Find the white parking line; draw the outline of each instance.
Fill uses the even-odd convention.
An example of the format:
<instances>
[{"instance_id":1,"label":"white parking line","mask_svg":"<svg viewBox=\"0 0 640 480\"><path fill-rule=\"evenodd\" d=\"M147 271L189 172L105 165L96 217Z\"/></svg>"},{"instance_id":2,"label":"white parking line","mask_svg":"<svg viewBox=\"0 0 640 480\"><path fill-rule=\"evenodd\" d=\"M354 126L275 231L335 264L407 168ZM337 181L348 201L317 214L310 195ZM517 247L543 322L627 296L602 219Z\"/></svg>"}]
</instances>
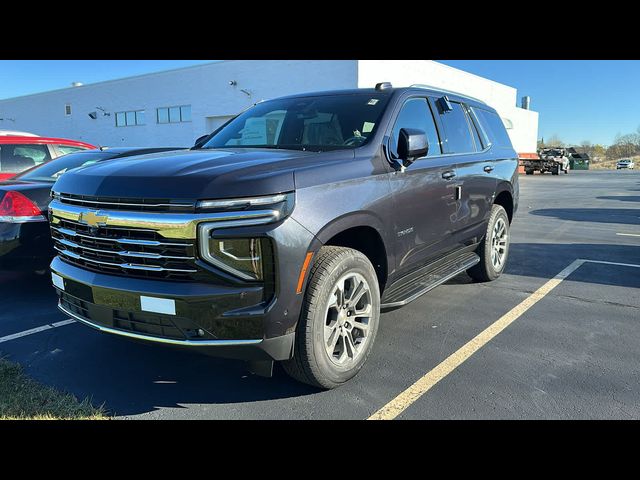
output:
<instances>
[{"instance_id":1,"label":"white parking line","mask_svg":"<svg viewBox=\"0 0 640 480\"><path fill-rule=\"evenodd\" d=\"M604 261L594 260L583 260L583 262L588 263L606 264L607 265L622 266L638 268L640 268L640 265L636 264L632 264L615 262Z\"/></svg>"},{"instance_id":2,"label":"white parking line","mask_svg":"<svg viewBox=\"0 0 640 480\"><path fill-rule=\"evenodd\" d=\"M621 236L627 236L636 237L640 237L640 234L622 233L616 233L616 235Z\"/></svg>"},{"instance_id":3,"label":"white parking line","mask_svg":"<svg viewBox=\"0 0 640 480\"><path fill-rule=\"evenodd\" d=\"M45 325L28 330L10 335L2 337L0 337L0 343L7 342L19 338L27 336L44 331L55 328L60 327L74 323L76 323L76 321L72 319L67 319L67 320Z\"/></svg>"},{"instance_id":4,"label":"white parking line","mask_svg":"<svg viewBox=\"0 0 640 480\"><path fill-rule=\"evenodd\" d=\"M392 420L398 416L429 390L458 367L476 352L548 294L572 273L585 263L591 263L640 268L639 264L633 264L583 259L577 259L515 307L459 349L380 409L368 418L368 420Z\"/></svg>"}]
</instances>

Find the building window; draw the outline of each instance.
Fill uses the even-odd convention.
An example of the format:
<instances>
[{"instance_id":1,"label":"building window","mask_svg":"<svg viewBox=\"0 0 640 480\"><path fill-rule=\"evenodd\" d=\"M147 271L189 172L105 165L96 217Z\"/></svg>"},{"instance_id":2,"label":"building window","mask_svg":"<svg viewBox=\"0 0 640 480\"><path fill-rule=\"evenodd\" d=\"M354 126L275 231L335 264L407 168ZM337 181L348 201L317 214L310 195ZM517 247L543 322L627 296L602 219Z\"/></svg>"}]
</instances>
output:
<instances>
[{"instance_id":1,"label":"building window","mask_svg":"<svg viewBox=\"0 0 640 480\"><path fill-rule=\"evenodd\" d=\"M157 108L157 123L160 124L174 123L189 122L191 121L191 105L183 105L179 106L165 107Z\"/></svg>"},{"instance_id":2,"label":"building window","mask_svg":"<svg viewBox=\"0 0 640 480\"><path fill-rule=\"evenodd\" d=\"M65 104L65 116L70 116L72 113L71 105L69 104Z\"/></svg>"},{"instance_id":3,"label":"building window","mask_svg":"<svg viewBox=\"0 0 640 480\"><path fill-rule=\"evenodd\" d=\"M135 111L117 112L115 115L116 126L119 127L141 125L145 125L145 113L143 109L139 111Z\"/></svg>"}]
</instances>

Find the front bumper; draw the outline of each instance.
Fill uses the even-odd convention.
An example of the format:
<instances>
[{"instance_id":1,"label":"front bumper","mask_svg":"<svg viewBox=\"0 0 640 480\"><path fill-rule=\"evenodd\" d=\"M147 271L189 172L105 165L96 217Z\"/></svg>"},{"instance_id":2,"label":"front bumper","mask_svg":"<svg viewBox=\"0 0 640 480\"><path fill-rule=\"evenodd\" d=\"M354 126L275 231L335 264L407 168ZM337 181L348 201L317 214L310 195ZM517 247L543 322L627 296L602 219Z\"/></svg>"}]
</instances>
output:
<instances>
[{"instance_id":1,"label":"front bumper","mask_svg":"<svg viewBox=\"0 0 640 480\"><path fill-rule=\"evenodd\" d=\"M292 357L294 333L302 303L302 295L297 293L298 276L308 250L316 238L291 217L275 224L221 229L217 236L242 237L268 236L272 241L274 263L274 282L267 284L222 278L212 267L201 266L212 273L202 280L182 281L129 277L88 270L55 256L51 265L52 273L61 277L64 288L56 287L61 309L77 320L104 332L149 342L185 347L215 356L253 360L286 360ZM173 307L170 312L151 311L143 305L149 298L153 301L168 302Z\"/></svg>"},{"instance_id":2,"label":"front bumper","mask_svg":"<svg viewBox=\"0 0 640 480\"><path fill-rule=\"evenodd\" d=\"M62 277L64 289L56 286L61 311L78 321L100 331L142 341L187 348L198 352L221 357L251 360L285 360L291 358L294 336L292 332L269 338L265 337L263 327L268 307L260 304L250 305L261 297L263 287L239 288L205 284L183 283L124 278L87 271L67 263L56 257L51 264L51 272ZM144 311L141 306L141 296L173 300L175 304L175 315Z\"/></svg>"}]
</instances>

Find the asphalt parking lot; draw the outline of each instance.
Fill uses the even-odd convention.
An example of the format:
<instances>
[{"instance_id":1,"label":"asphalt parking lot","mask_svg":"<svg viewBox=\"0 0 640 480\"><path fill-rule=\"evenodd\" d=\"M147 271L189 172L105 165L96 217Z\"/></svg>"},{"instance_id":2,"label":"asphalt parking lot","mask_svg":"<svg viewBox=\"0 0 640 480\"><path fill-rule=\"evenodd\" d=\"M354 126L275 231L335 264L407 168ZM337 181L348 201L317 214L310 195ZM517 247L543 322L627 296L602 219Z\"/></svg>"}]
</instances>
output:
<instances>
[{"instance_id":1,"label":"asphalt parking lot","mask_svg":"<svg viewBox=\"0 0 640 480\"><path fill-rule=\"evenodd\" d=\"M91 397L95 406L104 403L109 413L119 418L156 419L367 419L522 302L577 259L582 259L569 275L511 323L404 409L397 419L623 419L640 417L640 370L637 363L640 326L640 171L575 171L568 175L520 176L520 207L513 224L509 263L505 275L491 284L474 284L465 273L403 308L383 315L374 351L360 374L350 383L334 391L321 392L293 381L278 367L272 380L249 375L241 362L222 360L114 338L73 322L16 338L6 337L67 319L56 307L56 297L47 277L35 279L31 276L0 272L0 355L22 364L35 380L71 392L80 398Z\"/></svg>"}]
</instances>

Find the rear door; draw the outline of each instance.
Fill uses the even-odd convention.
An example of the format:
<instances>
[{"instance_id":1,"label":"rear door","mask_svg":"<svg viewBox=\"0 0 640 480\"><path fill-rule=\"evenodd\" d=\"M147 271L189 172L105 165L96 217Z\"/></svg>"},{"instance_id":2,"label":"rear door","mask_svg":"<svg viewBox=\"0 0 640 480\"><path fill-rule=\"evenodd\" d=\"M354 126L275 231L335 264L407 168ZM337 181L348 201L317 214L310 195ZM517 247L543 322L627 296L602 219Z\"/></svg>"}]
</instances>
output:
<instances>
[{"instance_id":1,"label":"rear door","mask_svg":"<svg viewBox=\"0 0 640 480\"><path fill-rule=\"evenodd\" d=\"M445 149L446 153L452 156L455 162L457 175L455 179L456 199L455 212L452 218L452 227L453 231L452 240L457 248L474 243L480 239L485 229L485 223L490 213L497 182L492 173L495 166L488 153L488 142L472 117L473 113L464 103L452 100L448 102L435 101L438 108L439 118L446 136Z\"/></svg>"},{"instance_id":2,"label":"rear door","mask_svg":"<svg viewBox=\"0 0 640 480\"><path fill-rule=\"evenodd\" d=\"M427 135L429 142L429 151L427 156L418 159L404 171L396 171L389 175L394 202L394 214L392 220L395 224L397 269L400 275L439 257L451 249L451 216L455 214L455 193L452 181L455 175L455 166L450 157L442 154L441 137L435 122L435 113L426 96L412 96L404 100L389 136L388 149L392 157L397 158L397 147L398 135L401 128L412 128L424 131Z\"/></svg>"}]
</instances>

